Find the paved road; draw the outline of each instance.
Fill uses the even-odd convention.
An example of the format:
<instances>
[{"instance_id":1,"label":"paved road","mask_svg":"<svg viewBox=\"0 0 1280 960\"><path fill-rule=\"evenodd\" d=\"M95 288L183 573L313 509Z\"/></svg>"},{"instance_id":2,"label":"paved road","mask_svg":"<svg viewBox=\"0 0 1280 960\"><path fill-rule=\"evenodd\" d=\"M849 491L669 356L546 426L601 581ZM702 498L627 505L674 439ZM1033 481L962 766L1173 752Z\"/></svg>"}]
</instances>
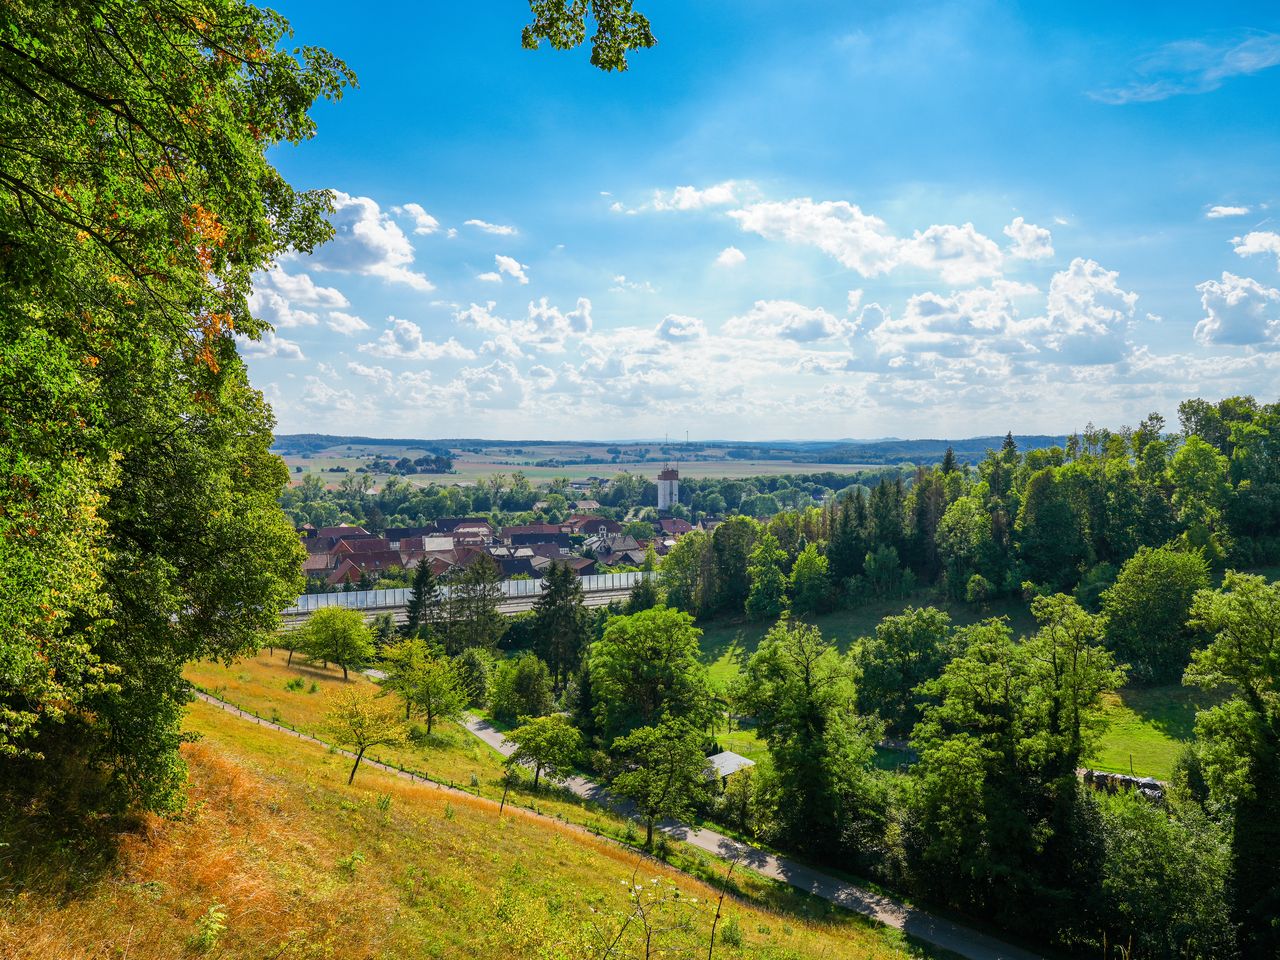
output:
<instances>
[{"instance_id":1,"label":"paved road","mask_svg":"<svg viewBox=\"0 0 1280 960\"><path fill-rule=\"evenodd\" d=\"M993 937L833 877L786 857L774 855L709 829L669 822L661 825L663 833L727 860L735 859L759 873L901 930L927 943L946 949L971 960L1041 960L1041 955L1005 943ZM579 796L629 813L625 807L614 800L601 785L588 779L575 776L566 781L565 786ZM469 715L463 723L471 732L505 756L515 751L501 732L485 721Z\"/></svg>"}]
</instances>

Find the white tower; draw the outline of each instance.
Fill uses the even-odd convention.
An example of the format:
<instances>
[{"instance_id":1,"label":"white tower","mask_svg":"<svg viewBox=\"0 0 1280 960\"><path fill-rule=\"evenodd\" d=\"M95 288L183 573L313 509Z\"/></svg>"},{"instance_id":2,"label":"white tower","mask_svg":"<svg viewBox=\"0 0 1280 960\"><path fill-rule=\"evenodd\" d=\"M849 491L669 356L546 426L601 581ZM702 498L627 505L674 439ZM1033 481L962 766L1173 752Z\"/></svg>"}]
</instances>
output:
<instances>
[{"instance_id":1,"label":"white tower","mask_svg":"<svg viewBox=\"0 0 1280 960\"><path fill-rule=\"evenodd\" d=\"M658 475L658 511L669 511L679 503L679 483L678 470L665 465Z\"/></svg>"}]
</instances>

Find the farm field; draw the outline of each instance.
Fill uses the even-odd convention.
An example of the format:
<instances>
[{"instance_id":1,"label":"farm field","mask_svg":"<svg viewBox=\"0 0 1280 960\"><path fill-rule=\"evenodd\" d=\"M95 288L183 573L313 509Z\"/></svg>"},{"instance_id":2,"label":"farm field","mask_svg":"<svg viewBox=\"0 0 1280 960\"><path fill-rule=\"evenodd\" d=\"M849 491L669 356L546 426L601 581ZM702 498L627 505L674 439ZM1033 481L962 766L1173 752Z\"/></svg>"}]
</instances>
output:
<instances>
[{"instance_id":1,"label":"farm field","mask_svg":"<svg viewBox=\"0 0 1280 960\"><path fill-rule=\"evenodd\" d=\"M101 825L63 823L55 836L44 817L25 817L10 808L0 813L1 864L8 888L19 891L0 913L0 954L11 960L87 960L106 955L151 960L202 954L232 960L263 957L502 958L517 956L583 956L618 929L626 911L628 882L672 884L680 893L687 924L666 934L669 946L704 950L719 889L645 856L567 826L512 809L500 820L492 803L406 782L370 767L346 786L347 758L245 722L199 702L190 708L186 729L200 738L182 749L190 770L190 799L185 815L169 819L145 814L126 831L108 834ZM730 925L735 935L717 942L717 956L773 958L855 956L871 959L941 956L909 945L901 935L739 870L720 930ZM685 864L714 882L721 868L706 858Z\"/></svg>"}]
</instances>

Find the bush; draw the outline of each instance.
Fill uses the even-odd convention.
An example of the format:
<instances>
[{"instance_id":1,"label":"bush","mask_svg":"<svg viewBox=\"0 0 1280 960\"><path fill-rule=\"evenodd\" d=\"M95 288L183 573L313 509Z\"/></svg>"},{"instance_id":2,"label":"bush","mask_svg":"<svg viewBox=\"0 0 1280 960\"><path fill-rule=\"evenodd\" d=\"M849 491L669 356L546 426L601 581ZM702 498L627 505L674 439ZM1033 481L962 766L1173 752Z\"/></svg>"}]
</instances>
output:
<instances>
[{"instance_id":1,"label":"bush","mask_svg":"<svg viewBox=\"0 0 1280 960\"><path fill-rule=\"evenodd\" d=\"M534 654L527 653L515 658L499 662L492 675L489 695L490 711L496 720L506 723L515 723L520 717L539 717L550 713L554 705L550 673L545 663Z\"/></svg>"}]
</instances>

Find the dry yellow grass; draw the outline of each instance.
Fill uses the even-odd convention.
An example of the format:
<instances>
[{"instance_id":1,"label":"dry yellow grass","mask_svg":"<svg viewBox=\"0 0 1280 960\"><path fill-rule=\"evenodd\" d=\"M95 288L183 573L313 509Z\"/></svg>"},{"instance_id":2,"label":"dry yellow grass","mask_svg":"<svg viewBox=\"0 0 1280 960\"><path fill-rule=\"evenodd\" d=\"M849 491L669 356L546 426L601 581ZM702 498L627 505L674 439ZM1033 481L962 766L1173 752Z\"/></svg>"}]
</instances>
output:
<instances>
[{"instance_id":1,"label":"dry yellow grass","mask_svg":"<svg viewBox=\"0 0 1280 960\"><path fill-rule=\"evenodd\" d=\"M599 957L594 925L608 931L626 904L626 883L634 873L646 883L660 877L697 902L665 940L704 951L716 891L661 864L567 826L518 811L500 820L492 802L412 784L371 768L346 787L346 760L319 747L252 725L203 703L191 707L190 725L203 739L184 750L191 769L190 809L178 819L151 817L118 839L118 854L99 871L77 873L77 865L90 861L63 843L46 842L43 858L0 852L0 955L10 960L163 960L204 955L217 958ZM735 901L727 909L742 946L718 945L716 957L854 957L876 960L913 955L900 941L858 919L795 897L786 913ZM17 813L0 812L3 842L33 842L39 832ZM225 928L200 942L202 921L216 905L225 914ZM621 956L636 956L636 944L629 941Z\"/></svg>"}]
</instances>

